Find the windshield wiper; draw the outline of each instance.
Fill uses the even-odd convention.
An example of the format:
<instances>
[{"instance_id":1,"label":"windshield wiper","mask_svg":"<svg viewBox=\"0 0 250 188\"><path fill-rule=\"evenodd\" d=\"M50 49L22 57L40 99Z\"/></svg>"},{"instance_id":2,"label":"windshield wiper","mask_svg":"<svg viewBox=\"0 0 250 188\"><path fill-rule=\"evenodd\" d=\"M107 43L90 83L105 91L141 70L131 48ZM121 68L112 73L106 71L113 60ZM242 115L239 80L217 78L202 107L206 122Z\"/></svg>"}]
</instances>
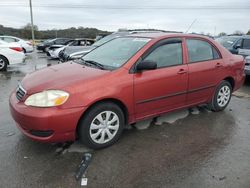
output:
<instances>
[{"instance_id":1,"label":"windshield wiper","mask_svg":"<svg viewBox=\"0 0 250 188\"><path fill-rule=\"evenodd\" d=\"M105 70L106 69L105 66L95 61L89 60L85 60L81 58L81 59L85 65L86 64L93 65L101 69Z\"/></svg>"}]
</instances>

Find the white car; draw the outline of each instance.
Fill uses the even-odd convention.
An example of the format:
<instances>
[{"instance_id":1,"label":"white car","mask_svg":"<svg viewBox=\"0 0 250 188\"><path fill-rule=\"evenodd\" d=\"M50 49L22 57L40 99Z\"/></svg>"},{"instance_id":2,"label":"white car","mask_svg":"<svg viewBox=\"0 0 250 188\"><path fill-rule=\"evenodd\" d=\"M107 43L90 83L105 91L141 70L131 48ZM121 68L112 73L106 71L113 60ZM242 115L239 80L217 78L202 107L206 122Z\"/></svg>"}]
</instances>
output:
<instances>
[{"instance_id":1,"label":"white car","mask_svg":"<svg viewBox=\"0 0 250 188\"><path fill-rule=\"evenodd\" d=\"M63 49L67 46L62 46L62 47L54 49L55 50L49 50L48 53L49 53L51 58L56 59L58 58L59 54L62 50L65 50Z\"/></svg>"},{"instance_id":2,"label":"white car","mask_svg":"<svg viewBox=\"0 0 250 188\"><path fill-rule=\"evenodd\" d=\"M20 45L23 49L24 53L29 53L34 51L32 50L34 50L31 42L27 41L24 40L16 37L10 36L0 36L0 39L8 43L16 42L20 44Z\"/></svg>"},{"instance_id":3,"label":"white car","mask_svg":"<svg viewBox=\"0 0 250 188\"><path fill-rule=\"evenodd\" d=\"M17 43L7 43L1 40L0 41L0 71L2 71L6 70L8 65L10 65L24 62L25 58L25 53L24 55L23 50L21 46Z\"/></svg>"}]
</instances>

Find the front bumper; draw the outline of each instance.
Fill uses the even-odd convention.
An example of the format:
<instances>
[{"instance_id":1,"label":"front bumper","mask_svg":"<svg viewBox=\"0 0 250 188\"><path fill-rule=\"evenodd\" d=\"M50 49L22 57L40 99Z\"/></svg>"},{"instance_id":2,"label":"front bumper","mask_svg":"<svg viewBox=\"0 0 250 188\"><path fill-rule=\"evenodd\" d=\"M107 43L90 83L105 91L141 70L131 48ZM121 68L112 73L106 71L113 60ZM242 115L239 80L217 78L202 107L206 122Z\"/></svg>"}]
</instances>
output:
<instances>
[{"instance_id":1,"label":"front bumper","mask_svg":"<svg viewBox=\"0 0 250 188\"><path fill-rule=\"evenodd\" d=\"M76 128L79 120L85 109L84 107L79 107L75 108L65 109L57 107L47 108L41 108L26 106L23 102L19 102L16 98L14 91L10 97L10 102L9 100L11 114L15 121L19 129L27 136L36 141L53 143L56 142L74 141L76 138Z\"/></svg>"}]
</instances>

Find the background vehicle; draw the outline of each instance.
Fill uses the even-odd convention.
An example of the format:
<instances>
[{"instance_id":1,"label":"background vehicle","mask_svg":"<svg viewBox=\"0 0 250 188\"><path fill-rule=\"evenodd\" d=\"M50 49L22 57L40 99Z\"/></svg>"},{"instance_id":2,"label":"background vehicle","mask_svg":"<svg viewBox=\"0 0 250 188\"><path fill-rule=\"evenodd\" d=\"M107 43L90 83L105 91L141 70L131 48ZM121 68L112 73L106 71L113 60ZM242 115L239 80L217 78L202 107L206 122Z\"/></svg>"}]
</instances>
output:
<instances>
[{"instance_id":1,"label":"background vehicle","mask_svg":"<svg viewBox=\"0 0 250 188\"><path fill-rule=\"evenodd\" d=\"M244 37L240 36L222 36L224 37L217 38L216 41L218 42L226 48L233 54L238 54L239 48L241 46L242 38Z\"/></svg>"},{"instance_id":2,"label":"background vehicle","mask_svg":"<svg viewBox=\"0 0 250 188\"><path fill-rule=\"evenodd\" d=\"M18 63L22 63L24 61L25 57L22 47L17 43L8 43L4 41L0 40L0 71L2 71L6 70L8 65L16 64Z\"/></svg>"},{"instance_id":3,"label":"background vehicle","mask_svg":"<svg viewBox=\"0 0 250 188\"><path fill-rule=\"evenodd\" d=\"M239 50L238 54L241 55L245 56L243 57L250 56L250 35L246 35L242 37L241 44L239 46Z\"/></svg>"},{"instance_id":4,"label":"background vehicle","mask_svg":"<svg viewBox=\"0 0 250 188\"><path fill-rule=\"evenodd\" d=\"M92 45L95 41L94 39L80 38L82 39L75 39L71 41L70 41L65 45L53 45L48 48L47 55L54 59L58 58L59 52L63 50L65 47L72 46L76 46L80 47L84 46L88 46Z\"/></svg>"},{"instance_id":5,"label":"background vehicle","mask_svg":"<svg viewBox=\"0 0 250 188\"><path fill-rule=\"evenodd\" d=\"M231 98L232 92L240 88L244 81L244 60L242 56L232 54L218 43L211 39L197 35L156 33L143 33L120 37L110 41L90 52L78 60L45 68L31 74L27 74L18 87L10 96L10 111L18 126L24 134L35 140L46 142L58 142L74 140L78 137L88 146L94 148L101 148L109 146L118 140L125 125L133 123L146 118L158 116L169 111L201 104L207 104L214 111L220 111L226 108Z\"/></svg>"},{"instance_id":6,"label":"background vehicle","mask_svg":"<svg viewBox=\"0 0 250 188\"><path fill-rule=\"evenodd\" d=\"M82 58L81 57L96 48L109 41L114 39L115 38L128 35L130 34L141 33L160 33L165 31L157 30L152 31L150 30L121 30L117 32L115 32L113 33L100 39L94 43L94 44L89 47L79 47L71 46L67 47L59 54L59 58L61 62L65 62L70 60Z\"/></svg>"},{"instance_id":7,"label":"background vehicle","mask_svg":"<svg viewBox=\"0 0 250 188\"><path fill-rule=\"evenodd\" d=\"M245 74L248 76L250 76L250 56L248 56L244 59L246 60L245 67Z\"/></svg>"},{"instance_id":8,"label":"background vehicle","mask_svg":"<svg viewBox=\"0 0 250 188\"><path fill-rule=\"evenodd\" d=\"M64 45L69 41L73 39L65 38L56 38L54 39L50 39L46 40L43 42L37 45L37 50L41 51L46 52L46 49L52 45Z\"/></svg>"},{"instance_id":9,"label":"background vehicle","mask_svg":"<svg viewBox=\"0 0 250 188\"><path fill-rule=\"evenodd\" d=\"M0 36L0 39L6 42L11 43L15 42L19 44L23 49L24 53L28 53L33 52L33 47L31 42L30 41L26 41L22 39L16 37L10 36Z\"/></svg>"}]
</instances>

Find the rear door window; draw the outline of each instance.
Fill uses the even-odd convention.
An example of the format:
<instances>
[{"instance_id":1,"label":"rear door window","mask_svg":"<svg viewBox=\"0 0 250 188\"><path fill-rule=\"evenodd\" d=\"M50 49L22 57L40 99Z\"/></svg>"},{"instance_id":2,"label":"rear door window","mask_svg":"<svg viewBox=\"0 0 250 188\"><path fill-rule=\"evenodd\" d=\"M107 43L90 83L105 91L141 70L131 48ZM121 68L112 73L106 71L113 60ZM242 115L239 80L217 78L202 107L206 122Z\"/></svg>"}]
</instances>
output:
<instances>
[{"instance_id":1,"label":"rear door window","mask_svg":"<svg viewBox=\"0 0 250 188\"><path fill-rule=\"evenodd\" d=\"M2 39L7 42L15 42L17 41L13 38L5 37Z\"/></svg>"},{"instance_id":2,"label":"rear door window","mask_svg":"<svg viewBox=\"0 0 250 188\"><path fill-rule=\"evenodd\" d=\"M188 50L189 62L189 63L193 63L198 62L211 60L215 59L219 59L220 57L219 52L209 43L203 40L197 39L187 39L186 41Z\"/></svg>"}]
</instances>

